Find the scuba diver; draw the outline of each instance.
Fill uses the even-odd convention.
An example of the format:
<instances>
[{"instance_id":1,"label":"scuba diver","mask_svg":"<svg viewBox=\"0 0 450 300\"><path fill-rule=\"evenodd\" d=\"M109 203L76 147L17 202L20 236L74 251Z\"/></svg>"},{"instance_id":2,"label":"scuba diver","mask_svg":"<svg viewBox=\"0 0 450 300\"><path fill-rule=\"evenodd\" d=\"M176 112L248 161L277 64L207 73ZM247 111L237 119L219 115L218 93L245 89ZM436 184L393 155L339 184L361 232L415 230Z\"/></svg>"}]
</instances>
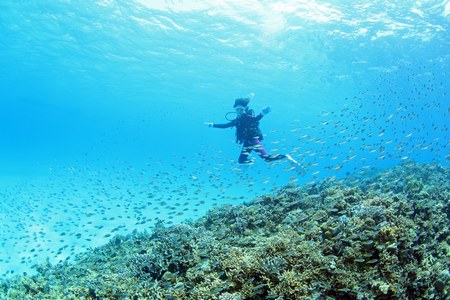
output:
<instances>
[{"instance_id":1,"label":"scuba diver","mask_svg":"<svg viewBox=\"0 0 450 300\"><path fill-rule=\"evenodd\" d=\"M236 142L243 145L238 161L241 164L249 164L253 162L249 157L250 153L254 151L264 160L267 162L275 161L287 158L298 172L302 174L304 173L304 168L288 154L281 154L269 155L263 146L261 142L263 140L263 136L259 127L259 121L272 110L270 107L263 108L261 113L256 116L254 115L254 111L248 107L251 98L239 98L235 100L234 107L237 117L231 120L227 116L233 112L226 113L226 119L230 121L224 124L204 123L210 127L217 128L225 128L236 127Z\"/></svg>"}]
</instances>

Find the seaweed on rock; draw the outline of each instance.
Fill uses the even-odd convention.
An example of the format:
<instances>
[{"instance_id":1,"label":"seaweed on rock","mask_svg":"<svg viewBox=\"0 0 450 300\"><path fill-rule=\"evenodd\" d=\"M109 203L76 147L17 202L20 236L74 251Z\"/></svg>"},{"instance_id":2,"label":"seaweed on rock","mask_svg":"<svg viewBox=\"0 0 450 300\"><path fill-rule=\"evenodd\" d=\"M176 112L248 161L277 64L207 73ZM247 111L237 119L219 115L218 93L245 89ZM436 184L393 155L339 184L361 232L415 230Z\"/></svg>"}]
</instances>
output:
<instances>
[{"instance_id":1,"label":"seaweed on rock","mask_svg":"<svg viewBox=\"0 0 450 300\"><path fill-rule=\"evenodd\" d=\"M450 299L450 233L449 228L450 206L450 185L449 170L439 165L422 165L407 163L372 177L361 179L356 187L352 178L339 183L328 181L312 186L287 186L274 195L265 195L243 205L215 208L196 222L166 227L159 223L151 233L134 233L128 236L116 236L106 245L78 255L74 262L51 265L47 262L37 267L38 275L18 276L0 283L0 298L17 299L32 298L49 299L328 299Z\"/></svg>"}]
</instances>

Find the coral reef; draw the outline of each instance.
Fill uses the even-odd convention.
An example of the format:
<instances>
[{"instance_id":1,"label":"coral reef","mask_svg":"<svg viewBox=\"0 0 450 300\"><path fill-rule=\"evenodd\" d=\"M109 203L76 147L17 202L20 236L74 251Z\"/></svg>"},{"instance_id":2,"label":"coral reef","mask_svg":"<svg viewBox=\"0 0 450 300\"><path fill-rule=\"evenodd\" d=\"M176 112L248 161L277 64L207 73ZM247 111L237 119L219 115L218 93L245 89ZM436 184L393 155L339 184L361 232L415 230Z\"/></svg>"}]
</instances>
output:
<instances>
[{"instance_id":1,"label":"coral reef","mask_svg":"<svg viewBox=\"0 0 450 300\"><path fill-rule=\"evenodd\" d=\"M369 178L349 178L341 181L325 180L319 184L302 186L291 185L279 190L276 195L265 195L243 205L217 207L197 221L166 227L161 221L148 233L134 233L127 236L116 236L106 245L78 255L74 261L53 265L44 263L36 267L39 274L31 276L19 276L0 282L0 297L6 299L215 299L228 300L251 299L450 299L450 180L449 170L439 165L420 165L409 162Z\"/></svg>"}]
</instances>

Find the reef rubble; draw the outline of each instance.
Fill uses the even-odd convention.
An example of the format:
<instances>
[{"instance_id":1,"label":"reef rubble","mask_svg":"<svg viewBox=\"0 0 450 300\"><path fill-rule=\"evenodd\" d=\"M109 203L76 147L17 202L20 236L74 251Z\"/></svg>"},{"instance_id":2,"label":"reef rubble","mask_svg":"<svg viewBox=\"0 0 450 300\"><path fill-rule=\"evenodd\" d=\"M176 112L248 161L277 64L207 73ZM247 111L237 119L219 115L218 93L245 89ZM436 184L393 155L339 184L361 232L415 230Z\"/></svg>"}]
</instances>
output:
<instances>
[{"instance_id":1,"label":"reef rubble","mask_svg":"<svg viewBox=\"0 0 450 300\"><path fill-rule=\"evenodd\" d=\"M21 275L0 281L0 299L214 299L227 300L250 299L450 299L450 170L438 164L420 164L408 162L370 177L348 178L340 181L326 180L316 184L303 186L289 185L270 195L264 195L244 204L215 207L200 219L177 225L165 226L163 220L148 232L134 232L130 235L113 237L108 244L79 254L73 261L52 265L46 262L36 266L37 275Z\"/></svg>"}]
</instances>

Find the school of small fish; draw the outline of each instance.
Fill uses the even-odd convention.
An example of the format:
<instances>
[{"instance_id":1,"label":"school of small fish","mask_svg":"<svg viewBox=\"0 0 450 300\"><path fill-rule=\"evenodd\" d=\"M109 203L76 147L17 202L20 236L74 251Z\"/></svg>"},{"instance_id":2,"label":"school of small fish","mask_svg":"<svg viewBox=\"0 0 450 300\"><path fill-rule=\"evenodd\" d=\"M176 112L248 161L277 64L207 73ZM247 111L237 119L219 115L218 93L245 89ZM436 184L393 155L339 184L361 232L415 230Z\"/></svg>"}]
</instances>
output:
<instances>
[{"instance_id":1,"label":"school of small fish","mask_svg":"<svg viewBox=\"0 0 450 300\"><path fill-rule=\"evenodd\" d=\"M75 254L89 248L99 246L106 243L116 234L125 235L136 231L148 231L157 221L163 221L165 225L171 225L189 219L197 219L213 206L221 204L249 201L255 196L276 187L276 183L267 176L256 179L244 174L241 168L231 161L226 164L217 162L223 159L219 156L207 156L209 146L201 146L203 153L198 153L200 159L194 162L198 167L192 169L192 162L185 156L173 158L178 164L153 161L141 169L125 164L112 167L74 166L48 169L48 176L10 186L0 192L0 232L1 236L0 247L0 276L14 275L23 272L29 273L33 264L45 262L48 257L50 264L72 259ZM258 190L254 186L256 182L260 182Z\"/></svg>"},{"instance_id":2,"label":"school of small fish","mask_svg":"<svg viewBox=\"0 0 450 300\"><path fill-rule=\"evenodd\" d=\"M400 90L390 82L384 82L393 86L391 92L372 90L344 99L341 110L321 112L314 124L304 124L302 120L293 120L285 131L269 131L266 146L271 153L289 153L304 165L308 174L300 179L292 167L284 162L267 165L260 160L248 172L236 163L237 153L225 153L216 149L211 145L199 145L199 152L189 157L181 156L172 158L170 162L153 161L144 166L132 166L125 163L110 167L100 167L85 165L72 166L50 169L46 178L8 187L0 192L0 250L0 277L29 271L34 264L44 262L48 258L51 263L68 260L84 249L101 245L117 234L126 235L136 230L140 231L149 230L159 219L169 225L191 218L201 217L211 206L249 201L255 196L270 192L289 182L313 184L325 177L338 180L347 175L364 175L374 171L379 167L415 160L429 161L436 158L449 162L448 107L443 107L442 99L448 97L443 83L436 83L432 74L425 74L419 79L405 78L414 83ZM411 177L415 174L404 174Z\"/></svg>"}]
</instances>

